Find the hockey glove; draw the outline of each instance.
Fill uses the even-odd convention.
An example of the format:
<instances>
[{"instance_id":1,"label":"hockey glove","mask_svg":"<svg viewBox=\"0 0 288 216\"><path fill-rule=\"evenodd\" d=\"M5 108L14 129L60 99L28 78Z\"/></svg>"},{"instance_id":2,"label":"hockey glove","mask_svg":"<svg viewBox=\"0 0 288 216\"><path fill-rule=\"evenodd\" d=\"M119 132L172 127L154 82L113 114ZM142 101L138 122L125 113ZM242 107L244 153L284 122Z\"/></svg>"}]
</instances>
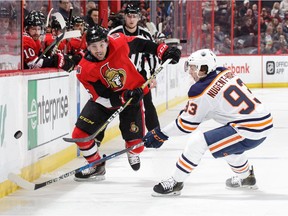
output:
<instances>
[{"instance_id":1,"label":"hockey glove","mask_svg":"<svg viewBox=\"0 0 288 216\"><path fill-rule=\"evenodd\" d=\"M157 127L147 133L144 137L143 139L145 147L148 148L157 148L161 147L164 142L164 141L168 140L169 137L162 133L159 127Z\"/></svg>"},{"instance_id":2,"label":"hockey glove","mask_svg":"<svg viewBox=\"0 0 288 216\"><path fill-rule=\"evenodd\" d=\"M137 88L133 90L127 90L122 93L122 103L124 104L131 98L133 98L130 104L130 105L134 105L139 103L142 99L144 95L143 93L143 89L141 88Z\"/></svg>"},{"instance_id":3,"label":"hockey glove","mask_svg":"<svg viewBox=\"0 0 288 216\"><path fill-rule=\"evenodd\" d=\"M178 63L181 56L181 50L176 47L167 47L169 46L163 43L158 46L157 51L158 58L164 62L168 59L172 59L170 63L170 64L174 64Z\"/></svg>"},{"instance_id":4,"label":"hockey glove","mask_svg":"<svg viewBox=\"0 0 288 216\"><path fill-rule=\"evenodd\" d=\"M56 64L57 69L58 68L60 68L68 72L71 72L74 68L75 65L74 62L71 57L67 55L63 55L62 53L59 53L55 54L55 55L57 59Z\"/></svg>"}]
</instances>

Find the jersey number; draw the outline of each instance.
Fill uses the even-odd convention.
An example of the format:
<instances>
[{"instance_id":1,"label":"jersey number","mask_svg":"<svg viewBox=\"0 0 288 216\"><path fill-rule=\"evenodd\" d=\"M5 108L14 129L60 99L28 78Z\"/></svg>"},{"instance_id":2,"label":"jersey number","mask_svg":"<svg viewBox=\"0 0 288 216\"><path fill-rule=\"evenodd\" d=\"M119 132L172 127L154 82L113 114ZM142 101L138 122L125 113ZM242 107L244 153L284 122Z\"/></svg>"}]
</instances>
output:
<instances>
[{"instance_id":1,"label":"jersey number","mask_svg":"<svg viewBox=\"0 0 288 216\"><path fill-rule=\"evenodd\" d=\"M196 104L192 102L188 101L188 103L187 103L185 108L184 111L189 113L191 115L195 115L197 110L197 106L198 108L197 104Z\"/></svg>"},{"instance_id":2,"label":"jersey number","mask_svg":"<svg viewBox=\"0 0 288 216\"><path fill-rule=\"evenodd\" d=\"M255 108L255 103L248 97L247 96L239 87L235 85L230 85L224 92L224 97L233 107L237 107L241 105L243 103L245 103L247 107L240 110L239 114L250 114ZM240 87L241 87L245 86L243 82L239 79L238 78L237 82ZM254 98L254 100L256 103L260 103L260 101L258 99ZM247 87L247 89L251 94L251 92Z\"/></svg>"},{"instance_id":3,"label":"jersey number","mask_svg":"<svg viewBox=\"0 0 288 216\"><path fill-rule=\"evenodd\" d=\"M24 50L25 58L27 59L31 57L35 56L35 51L33 49L29 48L28 47L28 52L26 49Z\"/></svg>"}]
</instances>

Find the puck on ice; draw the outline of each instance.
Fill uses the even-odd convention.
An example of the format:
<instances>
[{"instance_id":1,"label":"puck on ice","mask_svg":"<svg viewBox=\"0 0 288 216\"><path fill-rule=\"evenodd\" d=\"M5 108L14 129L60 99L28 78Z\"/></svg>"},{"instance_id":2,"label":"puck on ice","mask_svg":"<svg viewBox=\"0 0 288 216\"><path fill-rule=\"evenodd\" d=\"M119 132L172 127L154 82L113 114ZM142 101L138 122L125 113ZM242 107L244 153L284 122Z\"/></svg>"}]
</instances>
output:
<instances>
[{"instance_id":1,"label":"puck on ice","mask_svg":"<svg viewBox=\"0 0 288 216\"><path fill-rule=\"evenodd\" d=\"M14 136L17 140L18 139L22 136L22 132L20 130L18 131L14 134Z\"/></svg>"}]
</instances>

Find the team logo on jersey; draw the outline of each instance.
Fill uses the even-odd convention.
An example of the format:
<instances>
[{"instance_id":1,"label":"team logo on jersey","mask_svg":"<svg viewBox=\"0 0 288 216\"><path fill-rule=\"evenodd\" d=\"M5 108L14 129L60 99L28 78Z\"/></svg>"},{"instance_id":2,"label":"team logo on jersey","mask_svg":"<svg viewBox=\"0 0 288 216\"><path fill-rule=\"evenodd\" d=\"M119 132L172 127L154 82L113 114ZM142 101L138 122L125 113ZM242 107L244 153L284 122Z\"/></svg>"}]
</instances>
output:
<instances>
[{"instance_id":1,"label":"team logo on jersey","mask_svg":"<svg viewBox=\"0 0 288 216\"><path fill-rule=\"evenodd\" d=\"M136 122L132 122L130 125L130 132L135 133L137 133L139 131L139 127L134 123Z\"/></svg>"},{"instance_id":2,"label":"team logo on jersey","mask_svg":"<svg viewBox=\"0 0 288 216\"><path fill-rule=\"evenodd\" d=\"M119 69L109 68L108 63L101 68L101 73L105 79L111 89L115 91L116 90L121 89L124 85L126 81L126 74L125 70L121 69Z\"/></svg>"}]
</instances>

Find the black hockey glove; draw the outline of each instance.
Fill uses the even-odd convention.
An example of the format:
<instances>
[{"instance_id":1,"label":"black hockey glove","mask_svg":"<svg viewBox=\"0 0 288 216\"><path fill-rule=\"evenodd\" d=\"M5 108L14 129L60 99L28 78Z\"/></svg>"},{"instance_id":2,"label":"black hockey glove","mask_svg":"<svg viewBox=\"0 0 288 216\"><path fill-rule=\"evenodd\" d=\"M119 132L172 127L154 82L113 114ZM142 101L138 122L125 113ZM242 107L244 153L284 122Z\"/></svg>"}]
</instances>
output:
<instances>
[{"instance_id":1,"label":"black hockey glove","mask_svg":"<svg viewBox=\"0 0 288 216\"><path fill-rule=\"evenodd\" d=\"M163 53L162 60L164 62L168 59L172 59L170 63L171 64L176 64L178 63L181 56L181 50L176 47L170 47Z\"/></svg>"},{"instance_id":2,"label":"black hockey glove","mask_svg":"<svg viewBox=\"0 0 288 216\"><path fill-rule=\"evenodd\" d=\"M58 68L60 68L68 72L71 72L74 68L75 64L73 60L72 61L72 56L64 55L62 53L58 53L54 55L55 57L55 66Z\"/></svg>"},{"instance_id":3,"label":"black hockey glove","mask_svg":"<svg viewBox=\"0 0 288 216\"><path fill-rule=\"evenodd\" d=\"M157 127L147 133L142 140L144 141L144 144L146 148L157 148L161 147L163 143L170 138L163 133L162 133L159 127Z\"/></svg>"},{"instance_id":4,"label":"black hockey glove","mask_svg":"<svg viewBox=\"0 0 288 216\"><path fill-rule=\"evenodd\" d=\"M124 104L131 98L133 98L130 104L130 105L134 105L139 103L142 99L144 95L143 93L143 89L141 88L137 88L133 90L127 90L122 93L122 103Z\"/></svg>"},{"instance_id":5,"label":"black hockey glove","mask_svg":"<svg viewBox=\"0 0 288 216\"><path fill-rule=\"evenodd\" d=\"M170 63L170 64L174 64L178 63L181 56L181 51L176 47L169 47L167 44L163 43L159 45L158 44L157 50L157 54L158 58L164 62L165 61L168 59L172 59Z\"/></svg>"}]
</instances>

